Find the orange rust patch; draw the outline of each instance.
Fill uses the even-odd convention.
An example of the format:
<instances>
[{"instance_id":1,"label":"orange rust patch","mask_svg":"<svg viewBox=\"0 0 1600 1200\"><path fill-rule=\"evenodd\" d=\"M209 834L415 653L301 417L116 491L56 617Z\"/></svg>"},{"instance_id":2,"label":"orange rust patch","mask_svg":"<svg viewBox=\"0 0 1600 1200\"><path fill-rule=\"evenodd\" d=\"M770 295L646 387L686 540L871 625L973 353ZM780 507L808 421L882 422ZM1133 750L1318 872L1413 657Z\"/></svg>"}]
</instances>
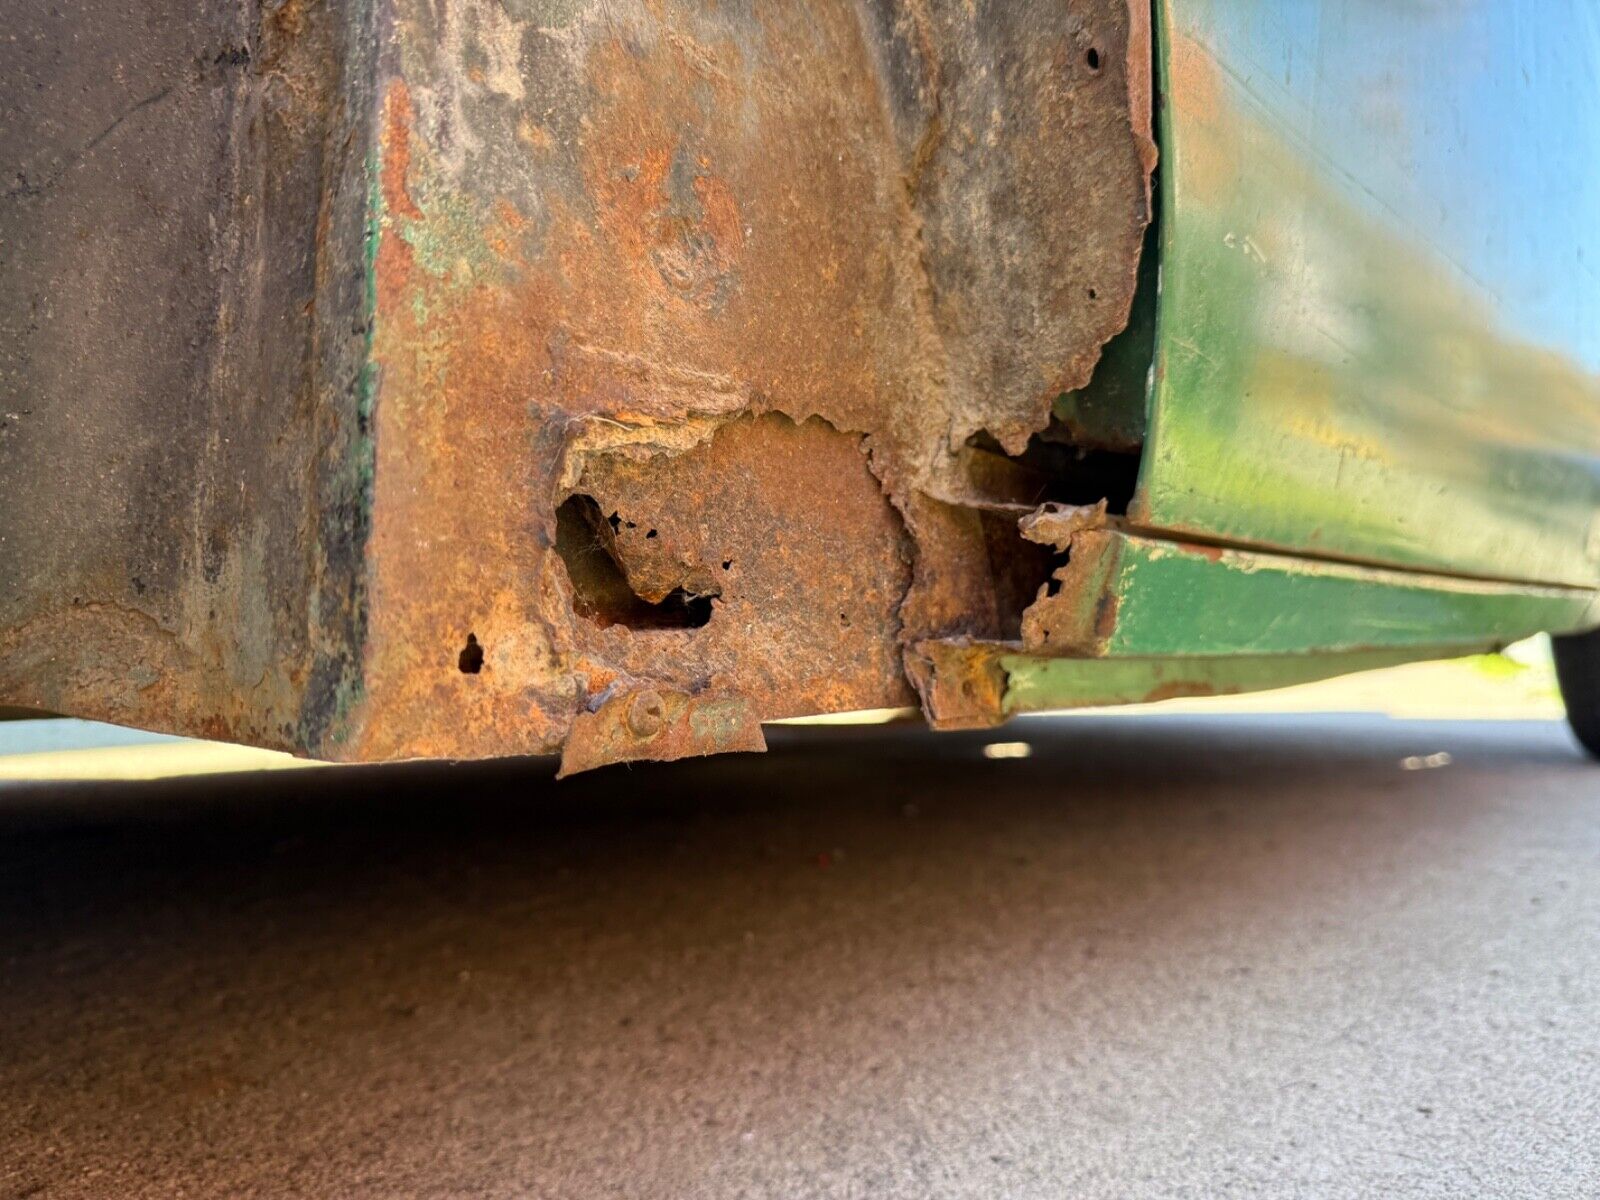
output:
<instances>
[{"instance_id":1,"label":"orange rust patch","mask_svg":"<svg viewBox=\"0 0 1600 1200\"><path fill-rule=\"evenodd\" d=\"M1171 546L1176 551L1183 554L1199 557L1211 562L1221 562L1224 552L1222 547L1204 543L1171 542Z\"/></svg>"},{"instance_id":2,"label":"orange rust patch","mask_svg":"<svg viewBox=\"0 0 1600 1200\"><path fill-rule=\"evenodd\" d=\"M1219 115L1222 104L1222 87L1216 63L1200 43L1182 32L1170 28L1168 39L1168 55L1171 101L1180 110L1201 120L1213 120Z\"/></svg>"},{"instance_id":3,"label":"orange rust patch","mask_svg":"<svg viewBox=\"0 0 1600 1200\"><path fill-rule=\"evenodd\" d=\"M944 730L990 728L1004 721L1004 697L1008 680L999 660L1008 647L990 644L975 644L966 639L921 641L907 653L907 663L922 701L924 716L934 728Z\"/></svg>"},{"instance_id":4,"label":"orange rust patch","mask_svg":"<svg viewBox=\"0 0 1600 1200\"><path fill-rule=\"evenodd\" d=\"M412 219L420 219L423 215L411 199L408 189L408 177L410 162L410 142L413 114L409 89L403 80L394 80L385 93L384 116L380 146L382 164L380 182L386 210L392 214Z\"/></svg>"},{"instance_id":5,"label":"orange rust patch","mask_svg":"<svg viewBox=\"0 0 1600 1200\"><path fill-rule=\"evenodd\" d=\"M495 213L500 222L515 232L519 233L527 229L528 223L516 207L508 200L501 198L495 203Z\"/></svg>"},{"instance_id":6,"label":"orange rust patch","mask_svg":"<svg viewBox=\"0 0 1600 1200\"><path fill-rule=\"evenodd\" d=\"M685 695L646 687L612 694L595 710L578 714L563 750L558 778L612 763L646 760L667 761L716 753L766 751L764 736L752 705L743 698L709 695Z\"/></svg>"}]
</instances>

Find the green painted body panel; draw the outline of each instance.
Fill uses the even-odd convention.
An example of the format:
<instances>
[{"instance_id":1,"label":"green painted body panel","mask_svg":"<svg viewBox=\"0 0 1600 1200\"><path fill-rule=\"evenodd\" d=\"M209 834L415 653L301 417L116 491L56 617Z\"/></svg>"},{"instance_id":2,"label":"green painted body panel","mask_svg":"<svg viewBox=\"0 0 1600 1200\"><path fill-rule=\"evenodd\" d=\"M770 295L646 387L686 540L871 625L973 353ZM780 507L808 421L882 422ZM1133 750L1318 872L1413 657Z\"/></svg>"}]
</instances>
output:
<instances>
[{"instance_id":1,"label":"green painted body panel","mask_svg":"<svg viewBox=\"0 0 1600 1200\"><path fill-rule=\"evenodd\" d=\"M1260 657L1247 656L1096 659L1043 659L1022 655L1003 655L998 663L1006 678L1001 704L1005 715L1188 697L1231 694L1289 686L1343 674L1395 666L1411 661L1470 653L1485 647L1477 643L1455 647L1445 646Z\"/></svg>"},{"instance_id":2,"label":"green painted body panel","mask_svg":"<svg viewBox=\"0 0 1600 1200\"><path fill-rule=\"evenodd\" d=\"M1058 400L1055 415L1091 443L1143 435L1139 484L1126 524L1074 534L1058 590L1024 619L1024 643L1048 656L1000 655L1005 713L1261 689L1499 645L1537 632L1585 629L1600 617L1600 92L1600 9L1584 0L1518 5L1480 0L1448 5L1159 0L1156 40L1161 158L1155 243L1160 285L1142 289L1128 333L1110 344L1091 387Z\"/></svg>"},{"instance_id":3,"label":"green painted body panel","mask_svg":"<svg viewBox=\"0 0 1600 1200\"><path fill-rule=\"evenodd\" d=\"M1159 275L1158 223L1153 223L1147 230L1128 326L1106 343L1092 378L1086 387L1056 397L1051 415L1071 433L1075 444L1084 447L1136 452L1145 441L1150 370L1155 348Z\"/></svg>"},{"instance_id":4,"label":"green painted body panel","mask_svg":"<svg viewBox=\"0 0 1600 1200\"><path fill-rule=\"evenodd\" d=\"M1600 568L1600 20L1591 0L1523 4L1473 0L1448 5L1168 0L1159 6L1162 278L1148 436L1132 518L1146 528L1293 553L1503 580L1594 586ZM1164 645L1217 652L1241 640L1230 628L1184 621L1161 635ZM1274 644L1323 645L1324 623L1311 617L1274 631ZM1452 630L1480 615L1453 602L1437 612ZM1406 608L1412 628L1428 619L1401 591L1374 584Z\"/></svg>"},{"instance_id":5,"label":"green painted body panel","mask_svg":"<svg viewBox=\"0 0 1600 1200\"><path fill-rule=\"evenodd\" d=\"M1294 654L1510 642L1545 630L1564 631L1585 625L1595 598L1591 590L1509 584L1380 569L1249 551L1216 549L1097 530L1077 537L1050 615L1048 644L1059 653L1083 657L1224 656L1270 657Z\"/></svg>"}]
</instances>

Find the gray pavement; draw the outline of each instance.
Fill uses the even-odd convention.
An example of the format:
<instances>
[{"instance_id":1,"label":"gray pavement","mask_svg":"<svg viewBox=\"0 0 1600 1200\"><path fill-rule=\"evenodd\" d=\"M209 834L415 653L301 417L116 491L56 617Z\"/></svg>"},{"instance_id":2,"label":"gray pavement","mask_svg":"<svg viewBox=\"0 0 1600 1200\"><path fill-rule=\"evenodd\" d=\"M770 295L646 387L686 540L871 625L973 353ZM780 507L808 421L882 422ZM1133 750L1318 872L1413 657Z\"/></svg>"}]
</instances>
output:
<instances>
[{"instance_id":1,"label":"gray pavement","mask_svg":"<svg viewBox=\"0 0 1600 1200\"><path fill-rule=\"evenodd\" d=\"M669 767L615 768L557 786L543 763L388 768L0 792L0 1197L838 1197L1593 1196L1600 1193L1600 779L1556 724L1427 723L1317 716L1027 720L996 734L934 737L900 729L774 731L772 754ZM993 739L1029 742L1031 758L987 761L980 748Z\"/></svg>"}]
</instances>

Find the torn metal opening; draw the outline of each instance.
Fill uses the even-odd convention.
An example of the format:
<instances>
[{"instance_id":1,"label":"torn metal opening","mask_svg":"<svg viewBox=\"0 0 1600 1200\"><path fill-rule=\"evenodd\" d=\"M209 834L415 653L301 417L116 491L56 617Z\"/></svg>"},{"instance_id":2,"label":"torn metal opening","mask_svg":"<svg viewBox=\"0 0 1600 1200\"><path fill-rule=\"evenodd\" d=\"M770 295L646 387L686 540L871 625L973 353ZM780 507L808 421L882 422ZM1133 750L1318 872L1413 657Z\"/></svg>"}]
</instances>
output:
<instances>
[{"instance_id":1,"label":"torn metal opening","mask_svg":"<svg viewBox=\"0 0 1600 1200\"><path fill-rule=\"evenodd\" d=\"M638 593L626 572L617 539L623 521L616 511L606 517L594 497L574 493L558 507L556 515L557 551L566 567L573 594L573 605L576 615L600 627L619 625L635 630L693 629L705 626L713 616L713 600L721 596L720 588L692 589L681 584L672 587L654 601ZM643 537L654 541L658 531L650 528Z\"/></svg>"}]
</instances>

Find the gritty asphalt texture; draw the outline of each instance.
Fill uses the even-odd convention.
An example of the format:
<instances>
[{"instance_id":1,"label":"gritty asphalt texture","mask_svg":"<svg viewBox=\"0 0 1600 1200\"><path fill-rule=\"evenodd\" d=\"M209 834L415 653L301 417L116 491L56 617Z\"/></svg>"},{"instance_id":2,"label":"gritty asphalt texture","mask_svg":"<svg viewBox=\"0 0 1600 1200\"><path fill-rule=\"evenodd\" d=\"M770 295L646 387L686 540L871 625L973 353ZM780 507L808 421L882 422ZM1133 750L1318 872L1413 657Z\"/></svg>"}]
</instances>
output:
<instances>
[{"instance_id":1,"label":"gritty asphalt texture","mask_svg":"<svg viewBox=\"0 0 1600 1200\"><path fill-rule=\"evenodd\" d=\"M669 767L614 768L558 785L540 762L402 767L0 792L0 1197L840 1197L1593 1196L1600 1192L1600 776L1554 723L1420 723L1351 716L1024 720L995 735L932 736L904 729L774 731L772 753ZM986 761L980 747L997 737L1031 743L1032 758ZM1443 753L1449 765L1406 771L1401 760Z\"/></svg>"}]
</instances>

